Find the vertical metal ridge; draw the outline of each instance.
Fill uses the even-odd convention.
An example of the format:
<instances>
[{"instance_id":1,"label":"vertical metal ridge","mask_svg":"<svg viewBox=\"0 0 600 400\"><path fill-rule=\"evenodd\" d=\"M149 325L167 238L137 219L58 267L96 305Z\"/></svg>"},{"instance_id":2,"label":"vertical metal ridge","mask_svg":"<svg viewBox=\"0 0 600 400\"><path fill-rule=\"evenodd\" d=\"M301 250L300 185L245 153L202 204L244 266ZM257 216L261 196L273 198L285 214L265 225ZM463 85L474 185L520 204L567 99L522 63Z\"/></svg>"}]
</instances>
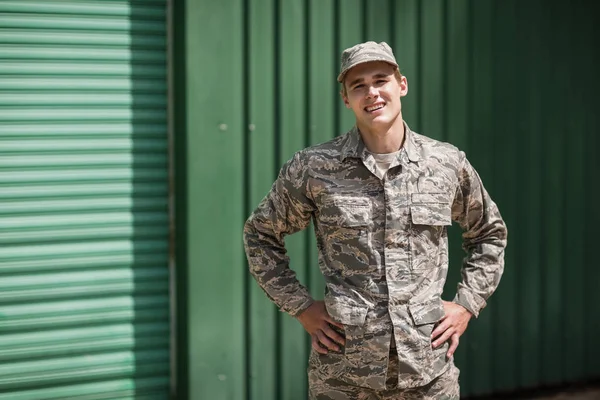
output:
<instances>
[{"instance_id":1,"label":"vertical metal ridge","mask_svg":"<svg viewBox=\"0 0 600 400\"><path fill-rule=\"evenodd\" d=\"M537 278L539 283L537 294L537 332L543 332L542 313L542 302L543 291L541 285L543 281L542 255L543 247L541 223L536 233L540 239L535 250L537 251L538 267L538 274ZM538 28L533 30L534 39L533 44L534 48L538 49L536 55L540 53L541 49L541 35L539 31L539 24L540 19L536 19L539 15L534 5L532 14ZM540 385L542 374L542 349L539 341L536 341L537 351L537 363L538 367L536 373L536 384ZM536 136L542 137L542 125L541 118L542 100L540 99L536 103L537 107L535 116L539 119L536 120ZM538 182L542 182L541 171L543 171L543 155L540 154L537 159L538 163L537 168L538 176L536 177ZM534 69L540 68L539 57L534 59L539 62L534 63ZM543 209L541 198L544 194L540 194L540 203L537 204L539 210ZM537 82L540 82L538 71L535 71L531 74L536 76ZM541 8L541 1L536 0L535 5ZM539 215L542 215L540 210Z\"/></svg>"},{"instance_id":2,"label":"vertical metal ridge","mask_svg":"<svg viewBox=\"0 0 600 400\"><path fill-rule=\"evenodd\" d=\"M580 11L575 7L569 7L561 13L565 22L563 34L565 45L565 60L577 60L577 73L571 73L568 68L569 64L563 64L559 72L564 95L560 96L561 108L569 118L563 119L565 123L561 131L570 133L564 144L565 165L562 186L566 193L561 231L563 235L563 249L560 280L563 284L564 300L562 304L564 320L562 337L565 357L565 372L562 379L572 381L585 374L585 344L580 340L571 340L575 337L579 338L584 335L586 321L592 320L585 313L585 299L581 287L585 285L585 259L583 246L586 212L581 206L581 198L585 197L585 157L585 123L586 105L582 100L584 90L579 82L587 80L586 67L581 49L588 39L585 35L586 23L576 12ZM568 269L563 266L570 265Z\"/></svg>"},{"instance_id":3,"label":"vertical metal ridge","mask_svg":"<svg viewBox=\"0 0 600 400\"><path fill-rule=\"evenodd\" d=\"M303 23L304 35L304 80L305 84L304 113L305 127L304 131L305 147L312 145L311 137L311 133L316 125L313 120L313 116L310 109L312 91L311 84L311 74L316 71L311 71L311 64L312 60L311 49L312 49L310 37L311 0L304 0L304 19ZM306 261L304 264L304 275L306 279L305 285L310 288L310 271L312 266L311 261L311 247L312 243L309 236L313 233L310 228L312 224L302 233L305 236L303 253ZM305 335L304 347L307 354L310 350L311 341L309 336ZM308 392L306 389L303 397L308 397ZM305 365L305 371L307 366L307 360L302 360Z\"/></svg>"},{"instance_id":4,"label":"vertical metal ridge","mask_svg":"<svg viewBox=\"0 0 600 400\"><path fill-rule=\"evenodd\" d=\"M600 321L600 308L596 305L600 304L600 291L598 291L597 284L600 280L600 272L595 261L597 260L597 225L600 221L600 214L596 199L600 198L600 192L597 185L589 185L587 188L589 192L585 199L586 207L586 212L589 216L586 224L587 242L585 263L586 261L587 290L586 313L589 317L588 321ZM586 121L587 133L586 171L587 182L592 182L597 178L600 171L600 159L597 155L597 150L600 146L597 133L600 129L600 116L596 111L588 110ZM596 324L592 324L586 331L586 347L593 350L587 352L587 360L586 367L588 372L587 377L600 376L600 351L597 345L598 336L600 336L600 327ZM595 77L596 73L593 67L597 69L600 64L600 52L597 45L593 45L592 50L586 53L588 61L588 77ZM589 104L597 104L597 94L600 89L600 85L597 78L589 80L594 84L585 91L584 103ZM588 45L593 42L593 38L599 37L600 31L598 24L588 20L588 30L591 34L587 35ZM587 15L587 10L583 9L582 15Z\"/></svg>"},{"instance_id":5,"label":"vertical metal ridge","mask_svg":"<svg viewBox=\"0 0 600 400\"><path fill-rule=\"evenodd\" d=\"M449 31L449 13L448 0L442 0L442 20L443 26L441 30L442 34L442 61L444 66L446 66L442 75L442 99L443 97L441 112L442 124L441 141L449 141L449 133L447 128L448 124L448 106L449 102L448 83L449 78L447 75L449 59L449 49L448 51L449 43L448 35Z\"/></svg>"},{"instance_id":6,"label":"vertical metal ridge","mask_svg":"<svg viewBox=\"0 0 600 400\"><path fill-rule=\"evenodd\" d=\"M557 275L561 297L566 299L561 302L561 311L559 323L559 329L561 358L558 364L561 368L559 378L562 382L567 379L568 363L567 345L565 341L569 340L566 336L567 330L567 316L566 312L573 313L571 309L567 310L567 305L570 299L566 298L568 293L567 287L565 263L569 258L566 253L565 232L569 232L567 228L567 218L572 217L567 209L567 199L570 193L561 193L560 210L562 217L559 224L561 253L559 259L560 265ZM573 46L570 42L570 32L569 15L572 7L565 8L563 2L557 7L556 12L565 23L557 25L553 30L557 33L556 43L565 53L565 59L571 59ZM564 111L567 115L571 114L569 108L572 99L569 98L569 73L564 74L565 62L555 66L557 79L551 79L556 83L562 95L555 98L558 105L556 112ZM562 159L563 163L560 169L559 182L559 187L566 188L566 182L568 178L566 171L570 163L568 159L568 146L570 141L561 133L566 131L568 127L566 120L561 118L557 135L560 139L560 152L557 159Z\"/></svg>"},{"instance_id":7,"label":"vertical metal ridge","mask_svg":"<svg viewBox=\"0 0 600 400\"><path fill-rule=\"evenodd\" d=\"M274 74L273 78L274 82L274 90L275 108L274 121L273 123L277 133L275 136L275 161L276 167L274 173L277 177L282 162L281 155L281 149L282 145L280 131L281 133L281 99L282 97L279 83L281 79L281 64L280 62L283 51L281 48L281 0L274 0L274 28L275 34L273 38L274 54L273 63L274 61Z\"/></svg>"},{"instance_id":8,"label":"vertical metal ridge","mask_svg":"<svg viewBox=\"0 0 600 400\"><path fill-rule=\"evenodd\" d=\"M312 116L310 110L310 100L312 92L310 83L311 73L311 63L312 59L311 54L310 27L311 9L311 4L310 0L303 1L304 9L303 34L304 52L304 76L305 86L304 111L304 119L306 122L306 126L304 132L304 147L311 145L311 134L312 126L311 122Z\"/></svg>"},{"instance_id":9,"label":"vertical metal ridge","mask_svg":"<svg viewBox=\"0 0 600 400\"><path fill-rule=\"evenodd\" d=\"M339 97L338 93L340 86L337 82L337 77L339 70L340 58L339 54L341 45L340 34L340 0L333 0L333 5L334 9L333 16L333 22L332 20L334 34L333 43L334 48L333 51L333 60L334 58L333 67L333 76L336 78L335 85L338 90L334 90L333 100L334 108L333 106L334 114L334 135L337 136L341 134L340 119L340 108L338 105Z\"/></svg>"},{"instance_id":10,"label":"vertical metal ridge","mask_svg":"<svg viewBox=\"0 0 600 400\"><path fill-rule=\"evenodd\" d=\"M396 54L397 50L396 36L397 32L396 27L396 17L397 11L396 4L396 0L388 0L388 5L389 13L388 18L389 18L388 22L390 31L388 32L389 40L389 44Z\"/></svg>"},{"instance_id":11,"label":"vertical metal ridge","mask_svg":"<svg viewBox=\"0 0 600 400\"><path fill-rule=\"evenodd\" d=\"M540 317L538 327L540 332L544 332L544 308L546 300L545 285L544 287L545 277L545 269L540 267L538 278L540 283L539 298L539 313ZM541 238L539 246L540 265L545 266L546 259L545 254L546 249L545 242L545 237L544 233L546 228L546 224L544 219L541 220L539 234ZM538 382L544 385L544 360L543 346L545 338L542 336L539 347L539 375ZM535 43L541 45L546 34L544 30L544 17L536 19L539 35L535 37L540 40ZM544 183L545 159L544 152L541 152L539 159L539 169L540 173L539 180ZM539 68L541 64L548 60L547 59L544 47L540 46L540 63L535 66ZM539 96L540 109L545 109L545 96ZM545 203L541 201L540 208L540 215L544 215ZM544 122L541 118L539 128L541 134L544 130ZM545 77L546 69L538 71ZM545 191L543 188L541 197L545 197ZM543 87L540 90L545 94ZM545 11L540 11L541 15ZM541 80L545 81L545 78Z\"/></svg>"},{"instance_id":12,"label":"vertical metal ridge","mask_svg":"<svg viewBox=\"0 0 600 400\"><path fill-rule=\"evenodd\" d=\"M253 133L250 129L250 75L252 67L250 57L251 32L249 20L250 16L250 11L249 0L242 0L241 26L242 44L242 58L244 66L242 82L244 103L242 121L243 139L243 160L242 164L243 170L243 190L242 215L244 219L250 214L250 189L253 182L251 182L251 164L250 160L252 152L252 142L249 137ZM243 325L244 333L243 338L244 360L244 368L245 396L246 400L251 400L252 388L253 383L250 378L251 370L251 330L250 323L251 299L249 287L251 280L247 272L243 276L243 297L244 301L242 306L243 312ZM244 261L242 267L244 271L248 270L248 266L246 261Z\"/></svg>"},{"instance_id":13,"label":"vertical metal ridge","mask_svg":"<svg viewBox=\"0 0 600 400\"><path fill-rule=\"evenodd\" d=\"M473 77L474 65L474 44L473 40L474 28L474 7L473 2L479 0L468 0L467 11L467 27L468 31L467 54L467 68L469 77ZM472 118L473 112L473 106L474 90L473 79L468 79L467 84L467 96L466 100L467 118L467 128L468 134L466 142L467 147L464 151L468 154L473 147L472 142L474 130L474 123ZM473 355L468 346L465 352L465 360L466 364L465 368L469 371L473 370ZM472 393L473 387L471 378L461 383L461 393Z\"/></svg>"},{"instance_id":14,"label":"vertical metal ridge","mask_svg":"<svg viewBox=\"0 0 600 400\"><path fill-rule=\"evenodd\" d=\"M276 178L282 163L281 156L282 147L281 134L282 130L281 121L281 115L282 109L281 102L282 98L280 85L281 77L281 58L283 51L281 48L281 2L285 0L274 0L273 14L275 34L273 38L274 52L273 56L274 68L274 93L275 111L273 124L275 131L274 143L275 161L275 168L274 175ZM275 390L278 399L283 399L283 369L278 365L274 382ZM282 331L282 314L274 307L273 312L275 315L276 338L280 338ZM281 364L283 360L283 349L281 340L277 340L274 344L275 348L275 359L278 364Z\"/></svg>"},{"instance_id":15,"label":"vertical metal ridge","mask_svg":"<svg viewBox=\"0 0 600 400\"><path fill-rule=\"evenodd\" d=\"M494 327L498 325L499 315L501 309L500 305L496 305L492 303L492 307L489 307L487 311L491 316L490 321L489 338L489 345L488 354L492 355L488 363L489 372L489 384L494 391L498 388L499 377L496 376L496 364L494 358L494 350L497 338L496 332L494 332ZM487 190L493 194L497 193L496 188L500 186L495 179L497 174L494 167L494 162L498 157L498 148L495 143L498 138L493 128L491 128L493 149L485 154L491 159L490 163L489 174L486 179ZM494 110L494 104L496 103L497 91L497 83L494 78L491 78L489 86L490 96L490 110ZM495 28L497 18L493 16L490 21L486 20L491 25L489 29L489 42L490 46L495 46L494 40ZM496 67L495 63L491 62L492 54L490 51L490 76L495 77ZM494 15L496 0L490 0L490 16ZM496 199L498 202L498 195L494 195ZM490 113L493 115L493 111Z\"/></svg>"},{"instance_id":16,"label":"vertical metal ridge","mask_svg":"<svg viewBox=\"0 0 600 400\"><path fill-rule=\"evenodd\" d=\"M360 32L361 42L363 42L369 39L367 36L368 29L368 25L367 22L369 11L368 13L368 8L367 1L369 0L360 0L361 2L361 14L362 16L360 28Z\"/></svg>"}]
</instances>

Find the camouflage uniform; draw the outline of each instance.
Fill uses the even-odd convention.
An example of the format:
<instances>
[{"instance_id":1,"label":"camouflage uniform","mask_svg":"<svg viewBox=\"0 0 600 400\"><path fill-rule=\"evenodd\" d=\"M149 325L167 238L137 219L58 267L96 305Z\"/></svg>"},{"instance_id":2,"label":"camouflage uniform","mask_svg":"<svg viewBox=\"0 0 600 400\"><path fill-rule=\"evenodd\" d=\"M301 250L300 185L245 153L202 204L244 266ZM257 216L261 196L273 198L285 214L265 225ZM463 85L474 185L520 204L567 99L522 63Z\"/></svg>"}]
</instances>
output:
<instances>
[{"instance_id":1,"label":"camouflage uniform","mask_svg":"<svg viewBox=\"0 0 600 400\"><path fill-rule=\"evenodd\" d=\"M313 368L314 357L324 357L313 351L310 361L311 365L308 370L309 382L309 395L312 400L396 400L400 399L407 400L440 400L459 399L460 393L458 380L460 371L452 364L447 371L435 378L425 386L415 388L403 389L397 388L398 380L398 358L395 351L390 352L390 361L386 383L387 390L373 390L351 385L340 379L331 376L327 376L319 373L318 369Z\"/></svg>"},{"instance_id":2,"label":"camouflage uniform","mask_svg":"<svg viewBox=\"0 0 600 400\"><path fill-rule=\"evenodd\" d=\"M444 315L441 296L448 269L447 227L455 220L463 229L463 245L468 254L462 269L462 277L454 301L477 316L498 284L503 270L507 231L498 209L485 190L479 177L462 152L455 147L412 132L405 123L405 144L383 180L376 177L374 157L367 150L357 128L328 142L299 151L283 167L271 190L244 225L244 240L251 273L272 301L283 311L296 316L312 304L313 299L291 270L284 246L284 237L304 229L313 221L317 241L319 262L326 284L325 303L328 313L345 327L346 346L337 354L319 355L312 351L308 374L375 391L387 391L389 375L397 375L397 387L403 389L424 387L455 366L445 357L449 343L432 350L430 335L434 326ZM390 351L397 356L397 369L388 372ZM392 335L397 348L391 349Z\"/></svg>"}]
</instances>

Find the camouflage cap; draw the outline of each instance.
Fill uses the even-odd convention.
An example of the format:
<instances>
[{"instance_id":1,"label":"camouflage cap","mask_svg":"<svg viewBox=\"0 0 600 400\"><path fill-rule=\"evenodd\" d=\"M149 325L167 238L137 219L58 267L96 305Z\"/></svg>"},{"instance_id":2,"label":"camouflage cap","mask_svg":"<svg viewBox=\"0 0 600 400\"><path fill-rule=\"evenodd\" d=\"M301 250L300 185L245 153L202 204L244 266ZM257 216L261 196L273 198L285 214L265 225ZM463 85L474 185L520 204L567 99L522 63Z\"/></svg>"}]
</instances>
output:
<instances>
[{"instance_id":1,"label":"camouflage cap","mask_svg":"<svg viewBox=\"0 0 600 400\"><path fill-rule=\"evenodd\" d=\"M359 64L375 61L384 61L398 68L398 65L392 50L390 46L385 42L377 43L373 41L370 41L358 44L344 50L341 57L341 67L340 72L337 78L338 82L342 82L348 70Z\"/></svg>"}]
</instances>

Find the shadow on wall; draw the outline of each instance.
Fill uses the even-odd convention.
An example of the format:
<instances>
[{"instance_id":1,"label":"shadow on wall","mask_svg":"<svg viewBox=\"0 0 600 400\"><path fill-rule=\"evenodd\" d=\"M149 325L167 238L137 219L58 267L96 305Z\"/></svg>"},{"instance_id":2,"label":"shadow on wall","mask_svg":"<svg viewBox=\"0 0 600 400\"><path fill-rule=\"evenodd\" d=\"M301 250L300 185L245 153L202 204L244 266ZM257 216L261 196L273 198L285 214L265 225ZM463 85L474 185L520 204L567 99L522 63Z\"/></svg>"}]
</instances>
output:
<instances>
[{"instance_id":1,"label":"shadow on wall","mask_svg":"<svg viewBox=\"0 0 600 400\"><path fill-rule=\"evenodd\" d=\"M134 283L132 296L135 312L133 320L135 367L131 375L132 389L131 396L154 396L165 399L169 397L170 383L170 325L169 266L171 258L169 209L168 204L170 192L169 182L167 96L167 34L165 20L166 2L149 5L130 1L130 89L131 107L130 132L132 172L131 180L132 228L131 242L133 255L131 267Z\"/></svg>"}]
</instances>

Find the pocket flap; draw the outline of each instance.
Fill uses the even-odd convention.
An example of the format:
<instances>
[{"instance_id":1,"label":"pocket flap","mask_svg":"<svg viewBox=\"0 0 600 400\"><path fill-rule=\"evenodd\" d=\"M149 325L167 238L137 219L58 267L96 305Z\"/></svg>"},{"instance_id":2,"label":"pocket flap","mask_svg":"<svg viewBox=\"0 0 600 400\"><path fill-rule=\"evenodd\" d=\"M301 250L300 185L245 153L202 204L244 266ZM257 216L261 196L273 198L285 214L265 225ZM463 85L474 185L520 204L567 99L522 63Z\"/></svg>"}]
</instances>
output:
<instances>
[{"instance_id":1,"label":"pocket flap","mask_svg":"<svg viewBox=\"0 0 600 400\"><path fill-rule=\"evenodd\" d=\"M325 304L327 311L334 321L347 325L361 326L365 324L366 318L368 311L368 307L364 306L364 307L353 305L325 297Z\"/></svg>"},{"instance_id":2,"label":"pocket flap","mask_svg":"<svg viewBox=\"0 0 600 400\"><path fill-rule=\"evenodd\" d=\"M332 199L334 204L339 207L350 208L357 208L370 207L370 203L368 199L363 197L343 196L333 196Z\"/></svg>"},{"instance_id":3,"label":"pocket flap","mask_svg":"<svg viewBox=\"0 0 600 400\"><path fill-rule=\"evenodd\" d=\"M412 193L411 197L412 203L426 203L424 204L433 203L440 203L447 204L449 200L448 197L449 197L447 193L440 192L438 193Z\"/></svg>"},{"instance_id":4,"label":"pocket flap","mask_svg":"<svg viewBox=\"0 0 600 400\"><path fill-rule=\"evenodd\" d=\"M411 219L414 225L421 225L448 226L452 224L451 209L447 203L431 203L427 204L412 204L410 207Z\"/></svg>"},{"instance_id":5,"label":"pocket flap","mask_svg":"<svg viewBox=\"0 0 600 400\"><path fill-rule=\"evenodd\" d=\"M371 214L371 203L367 198L355 196L343 195L326 195L323 198L319 221L327 225L338 227L361 228L363 227L368 228L371 224L372 219Z\"/></svg>"},{"instance_id":6,"label":"pocket flap","mask_svg":"<svg viewBox=\"0 0 600 400\"><path fill-rule=\"evenodd\" d=\"M434 323L439 321L445 314L444 308L441 299L435 299L430 301L421 303L413 303L409 304L409 310L415 324L416 326L421 325Z\"/></svg>"}]
</instances>

